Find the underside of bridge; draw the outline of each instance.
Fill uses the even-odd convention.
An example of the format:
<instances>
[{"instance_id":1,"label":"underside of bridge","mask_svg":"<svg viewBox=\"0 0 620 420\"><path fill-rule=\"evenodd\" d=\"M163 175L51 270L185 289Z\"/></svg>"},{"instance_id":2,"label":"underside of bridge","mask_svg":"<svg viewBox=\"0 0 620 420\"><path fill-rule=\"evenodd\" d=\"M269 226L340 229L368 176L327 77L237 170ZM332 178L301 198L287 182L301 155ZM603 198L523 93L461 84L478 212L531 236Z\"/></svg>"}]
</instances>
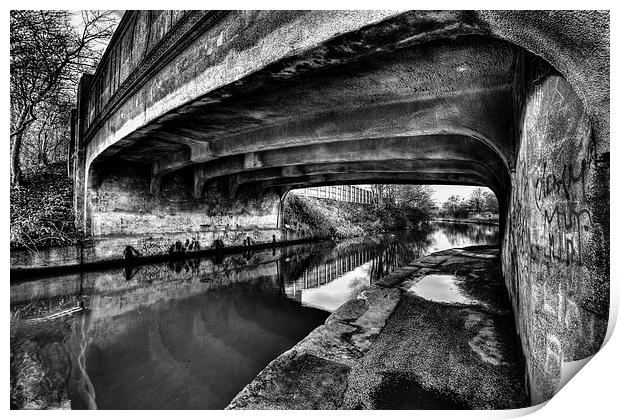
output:
<instances>
[{"instance_id":1,"label":"underside of bridge","mask_svg":"<svg viewBox=\"0 0 620 420\"><path fill-rule=\"evenodd\" d=\"M500 201L503 267L522 337L533 403L545 401L559 388L564 364L590 355L602 345L607 317L609 271L609 37L599 29L608 27L608 15L598 13L502 12L273 12L269 11L177 16L174 12L167 19L144 12L127 13L95 77L85 77L81 86L75 145L76 210L80 224L94 237L127 236L127 243L157 252L178 241L198 240L207 246L219 239L225 246L286 239L278 220L281 197L290 189L322 185L369 183L413 183L475 185L491 187Z\"/></svg>"},{"instance_id":2,"label":"underside of bridge","mask_svg":"<svg viewBox=\"0 0 620 420\"><path fill-rule=\"evenodd\" d=\"M171 184L188 189L185 204L195 208L194 213L203 213L205 189L211 184L233 201L240 189L257 193L256 199L280 195L292 188L339 183L394 182L479 185L489 186L504 202L510 189L509 164L514 161L513 120L513 87L519 51L504 42L478 36L465 36L455 39L442 39L399 50L360 56L347 50L356 40L342 40L320 47L324 63L318 58L319 52L313 51L295 60L295 65L285 72L278 63L251 75L221 92L211 93L212 98L201 98L161 117L101 152L90 166L90 192L98 192L90 212L91 232L97 235L119 233L118 207L111 213L100 205L104 180L119 167L131 167L134 182L139 171L148 187L149 200L141 211L148 213L165 205ZM145 225L142 232L133 228L132 233L154 233L152 225ZM126 213L140 213L139 208L129 208ZM234 218L234 225L248 225Z\"/></svg>"}]
</instances>

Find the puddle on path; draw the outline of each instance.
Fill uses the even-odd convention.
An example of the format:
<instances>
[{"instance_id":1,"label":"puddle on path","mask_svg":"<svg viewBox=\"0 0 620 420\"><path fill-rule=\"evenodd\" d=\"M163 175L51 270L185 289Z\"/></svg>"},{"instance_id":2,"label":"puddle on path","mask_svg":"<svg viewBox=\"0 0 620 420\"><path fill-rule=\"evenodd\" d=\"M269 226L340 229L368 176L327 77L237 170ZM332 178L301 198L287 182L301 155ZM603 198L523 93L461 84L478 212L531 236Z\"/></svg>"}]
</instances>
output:
<instances>
[{"instance_id":1,"label":"puddle on path","mask_svg":"<svg viewBox=\"0 0 620 420\"><path fill-rule=\"evenodd\" d=\"M476 301L465 295L459 289L455 276L446 274L432 274L424 277L408 290L410 292L426 300L448 303L471 304L475 304Z\"/></svg>"}]
</instances>

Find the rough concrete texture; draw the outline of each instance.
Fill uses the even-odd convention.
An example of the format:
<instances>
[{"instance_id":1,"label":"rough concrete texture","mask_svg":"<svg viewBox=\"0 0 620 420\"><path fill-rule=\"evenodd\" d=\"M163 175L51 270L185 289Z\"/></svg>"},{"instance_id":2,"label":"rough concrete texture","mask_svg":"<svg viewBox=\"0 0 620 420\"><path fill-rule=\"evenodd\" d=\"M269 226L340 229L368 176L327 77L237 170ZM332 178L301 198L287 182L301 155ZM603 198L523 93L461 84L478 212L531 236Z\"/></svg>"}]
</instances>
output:
<instances>
[{"instance_id":1,"label":"rough concrete texture","mask_svg":"<svg viewBox=\"0 0 620 420\"><path fill-rule=\"evenodd\" d=\"M81 250L79 245L73 245L73 246L51 247L40 248L36 250L19 249L10 251L10 265L11 269L19 269L37 268L80 265L81 261Z\"/></svg>"},{"instance_id":2,"label":"rough concrete texture","mask_svg":"<svg viewBox=\"0 0 620 420\"><path fill-rule=\"evenodd\" d=\"M16 250L11 252L11 268L15 270L25 270L36 268L71 266L122 260L127 247L131 247L142 257L184 253L191 256L191 252L211 248L264 244L285 240L284 231L279 226L280 196L273 192L262 192L252 188L242 187L231 192L229 186L220 181L205 186L200 198L193 199L193 182L190 174L176 173L163 180L160 190L154 193L150 192L148 171L138 165L125 163L98 173L89 190L89 201L87 205L90 216L91 238L74 246L42 248L37 250Z\"/></svg>"},{"instance_id":3,"label":"rough concrete texture","mask_svg":"<svg viewBox=\"0 0 620 420\"><path fill-rule=\"evenodd\" d=\"M514 11L421 11L399 12L371 11L327 11L152 12L127 13L94 79L86 84L81 113L85 115L82 150L88 145L85 159L86 177L91 164L100 154L128 159L147 153L155 173L225 156L294 144L333 141L339 138L359 138L446 133L461 134L495 145L510 163L514 157L510 129L513 113L511 91L514 55L526 50L545 58L565 75L589 109L595 131L608 145L609 13L589 11ZM397 113L384 107L398 103L397 109L415 106L400 123L384 119ZM334 110L348 110L341 116Z\"/></svg>"},{"instance_id":4,"label":"rough concrete texture","mask_svg":"<svg viewBox=\"0 0 620 420\"><path fill-rule=\"evenodd\" d=\"M478 409L523 407L528 403L520 357L520 351L508 298L504 291L498 251L487 246L444 251L424 258L424 268L414 263L381 280L377 284L341 306L319 327L297 345L272 362L229 404L228 409L381 408L467 408ZM437 273L454 275L456 266L455 286L470 299L468 304L436 302L416 296L411 288L424 278ZM308 366L308 370L298 377L300 366Z\"/></svg>"},{"instance_id":5,"label":"rough concrete texture","mask_svg":"<svg viewBox=\"0 0 620 420\"><path fill-rule=\"evenodd\" d=\"M522 89L523 110L520 121L521 140L509 213L509 228L504 240L503 259L505 274L512 297L527 363L533 402L540 403L552 397L559 386L563 363L589 357L598 351L606 333L609 302L609 240L608 155L593 132L591 120L568 82L540 59L533 59L523 63L526 67Z\"/></svg>"},{"instance_id":6,"label":"rough concrete texture","mask_svg":"<svg viewBox=\"0 0 620 420\"><path fill-rule=\"evenodd\" d=\"M551 64L568 82L584 105L597 140L600 153L609 152L609 105L610 91L609 87L610 75L610 12L605 10L574 10L572 11L479 11L481 26L494 35L520 46Z\"/></svg>"},{"instance_id":7,"label":"rough concrete texture","mask_svg":"<svg viewBox=\"0 0 620 420\"><path fill-rule=\"evenodd\" d=\"M206 248L213 250L213 245L217 240L222 241L223 247L242 246L248 243L248 237L250 245L258 245L273 242L274 234L277 241L282 240L283 231L279 228L233 227L220 226L210 230L161 233L147 233L139 235L120 235L95 237L76 245L61 247L40 248L36 250L11 250L11 267L12 273L28 276L33 274L32 269L48 268L73 267L110 262L118 263L125 259L125 251L128 246L139 252L141 257L148 257L169 255L172 247L175 255L191 259ZM292 240L298 238L286 238Z\"/></svg>"},{"instance_id":8,"label":"rough concrete texture","mask_svg":"<svg viewBox=\"0 0 620 420\"><path fill-rule=\"evenodd\" d=\"M346 385L346 377L350 370L348 366L320 358L308 353L299 354L294 350L285 353L273 362L252 382L251 388L247 390L245 394L239 394L227 409L317 409L326 410L339 408Z\"/></svg>"},{"instance_id":9,"label":"rough concrete texture","mask_svg":"<svg viewBox=\"0 0 620 420\"><path fill-rule=\"evenodd\" d=\"M416 270L412 267L408 269L411 273L398 287L407 291L376 341L367 353L351 371L343 408L405 408L409 409L438 408L454 409L459 408L481 409L516 408L526 406L527 400L518 341L515 333L509 300L504 291L498 250L486 247L473 247L466 250L450 250L424 257L424 267ZM415 284L436 274L454 276L454 287L467 297L468 303L451 303L429 300L415 295Z\"/></svg>"},{"instance_id":10,"label":"rough concrete texture","mask_svg":"<svg viewBox=\"0 0 620 420\"><path fill-rule=\"evenodd\" d=\"M90 199L91 229L95 236L92 244L86 248L86 260L102 260L121 257L125 247L129 245L145 256L167 254L172 247L175 252L195 250L197 244L200 249L211 247L218 241L218 246L223 247L272 242L282 240L282 231L278 228L279 196L270 192L260 193L254 189L242 188L232 194L221 182L208 185L200 198L194 199L192 195L193 184L191 178L181 173L171 176L162 183L160 193L149 192L148 177L134 165L126 165L119 172L101 173L99 182L89 190Z\"/></svg>"},{"instance_id":11,"label":"rough concrete texture","mask_svg":"<svg viewBox=\"0 0 620 420\"><path fill-rule=\"evenodd\" d=\"M266 77L290 80L300 73L335 67L356 58L403 49L440 38L470 34L489 35L507 40L548 60L565 74L572 83L581 85L579 91L581 95L601 98L595 103L603 107L608 96L608 12L558 11L554 12L458 11L418 11L404 12L367 11L307 12L275 11L239 11L209 18L214 25L188 27L162 12L136 12L127 15L91 87L88 111L90 124L105 111L114 91L118 89L127 97L127 87L121 85L125 75L114 75L121 67L123 72L154 66L158 70L134 89L143 88L145 94L134 94L123 112L116 110L112 124L102 130L99 136L108 137L106 147L162 113L186 104L188 99L197 98L236 80L272 65L279 65L278 71L271 71ZM174 35L168 42L176 47L169 50L173 61L162 69L155 62L141 59L146 50L156 50L159 38L149 39L139 35L149 26L156 29L152 33L170 32ZM185 18L194 21L205 19L204 12L187 12ZM118 67L112 58L118 59L121 55L132 64ZM207 99L207 103L226 99L231 93ZM189 37L196 39L189 45L174 45ZM236 86L246 90L248 83L245 79ZM259 123L263 115L247 115ZM114 83L96 83L105 76ZM584 73L601 75L593 78L582 77ZM152 15L162 13L161 19ZM581 60L584 55L591 59Z\"/></svg>"}]
</instances>

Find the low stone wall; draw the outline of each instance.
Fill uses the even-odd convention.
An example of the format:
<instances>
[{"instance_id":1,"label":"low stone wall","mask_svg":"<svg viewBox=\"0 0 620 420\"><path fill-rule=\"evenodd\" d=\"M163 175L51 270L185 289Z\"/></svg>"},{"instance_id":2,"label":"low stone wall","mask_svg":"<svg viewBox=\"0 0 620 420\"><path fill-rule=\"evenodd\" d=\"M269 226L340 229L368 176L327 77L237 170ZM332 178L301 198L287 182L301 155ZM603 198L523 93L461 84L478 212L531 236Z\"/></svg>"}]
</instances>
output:
<instances>
[{"instance_id":1,"label":"low stone wall","mask_svg":"<svg viewBox=\"0 0 620 420\"><path fill-rule=\"evenodd\" d=\"M50 268L62 266L77 266L81 264L82 260L81 246L76 245L64 246L40 248L36 250L32 249L12 249L10 252L10 265L11 269L24 270L34 268Z\"/></svg>"},{"instance_id":2,"label":"low stone wall","mask_svg":"<svg viewBox=\"0 0 620 420\"><path fill-rule=\"evenodd\" d=\"M124 251L128 246L138 251L140 257L155 257L182 254L189 257L199 252L211 249L216 241L221 241L222 250L232 247L251 246L274 243L274 236L279 244L284 236L281 229L258 228L201 231L192 233L180 232L151 235L123 236L93 238L79 245L43 248L36 250L19 249L10 251L11 270L20 271L39 269L83 266L110 262L124 261Z\"/></svg>"}]
</instances>

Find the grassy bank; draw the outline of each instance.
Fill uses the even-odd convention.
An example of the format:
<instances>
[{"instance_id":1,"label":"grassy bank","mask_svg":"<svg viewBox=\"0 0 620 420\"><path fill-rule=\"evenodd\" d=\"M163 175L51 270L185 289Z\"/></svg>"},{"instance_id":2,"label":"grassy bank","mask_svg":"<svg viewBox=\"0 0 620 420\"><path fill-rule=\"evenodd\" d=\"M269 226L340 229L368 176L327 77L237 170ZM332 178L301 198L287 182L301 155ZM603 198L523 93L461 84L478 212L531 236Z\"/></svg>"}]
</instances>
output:
<instances>
[{"instance_id":1,"label":"grassy bank","mask_svg":"<svg viewBox=\"0 0 620 420\"><path fill-rule=\"evenodd\" d=\"M42 246L59 245L67 245L75 242L80 236L74 225L74 218L72 205L73 195L73 184L66 174L66 163L52 164L44 169L26 178L21 186L11 186L10 219L10 248L28 248L35 249Z\"/></svg>"},{"instance_id":2,"label":"grassy bank","mask_svg":"<svg viewBox=\"0 0 620 420\"><path fill-rule=\"evenodd\" d=\"M289 230L301 236L308 237L320 237L343 238L392 231L414 226L428 219L428 215L410 210L405 212L401 209L384 206L377 206L370 204L362 204L343 202L327 199L319 199L288 194L284 203L284 219L285 225Z\"/></svg>"}]
</instances>

